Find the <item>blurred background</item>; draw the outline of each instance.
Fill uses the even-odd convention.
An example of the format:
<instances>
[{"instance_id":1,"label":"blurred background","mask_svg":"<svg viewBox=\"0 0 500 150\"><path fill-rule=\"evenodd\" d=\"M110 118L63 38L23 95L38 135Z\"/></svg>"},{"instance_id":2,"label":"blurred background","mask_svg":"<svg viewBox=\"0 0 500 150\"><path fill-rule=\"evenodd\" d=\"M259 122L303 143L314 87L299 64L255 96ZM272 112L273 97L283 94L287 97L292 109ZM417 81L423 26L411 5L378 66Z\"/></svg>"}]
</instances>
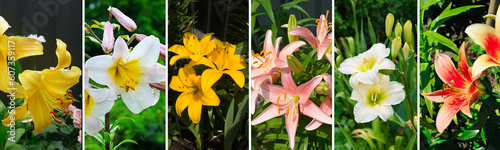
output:
<instances>
[{"instance_id":1,"label":"blurred background","mask_svg":"<svg viewBox=\"0 0 500 150\"><path fill-rule=\"evenodd\" d=\"M163 92L157 104L144 110L139 114L134 114L128 110L123 101L117 100L111 111L110 116L111 120L115 120L122 117L129 117L135 120L135 122L129 121L124 121L120 122L120 130L116 132L115 138L115 142L127 139L131 139L137 142L139 146L130 143L120 146L120 149L165 149L165 95ZM131 18L137 25L137 29L134 33L139 33L147 35L153 35L159 38L161 43L165 45L165 0L159 0L152 1L146 0L129 0L125 1L119 0L108 0L104 1L92 0L85 0L85 21L88 25L93 24L92 20L96 20L100 22L108 20L109 15L108 6L119 8L123 13ZM93 43L86 37L85 53L91 56L104 54L100 45ZM120 28L120 32L114 31L115 39L119 35L127 35L132 36L133 33L129 32L124 28ZM99 144L94 138L86 137L86 145L93 144ZM98 37L102 38L102 30L93 30ZM119 24L114 17L111 22ZM136 40L130 45L137 45ZM80 30L83 27L79 26ZM162 59L159 60L163 63Z\"/></svg>"}]
</instances>

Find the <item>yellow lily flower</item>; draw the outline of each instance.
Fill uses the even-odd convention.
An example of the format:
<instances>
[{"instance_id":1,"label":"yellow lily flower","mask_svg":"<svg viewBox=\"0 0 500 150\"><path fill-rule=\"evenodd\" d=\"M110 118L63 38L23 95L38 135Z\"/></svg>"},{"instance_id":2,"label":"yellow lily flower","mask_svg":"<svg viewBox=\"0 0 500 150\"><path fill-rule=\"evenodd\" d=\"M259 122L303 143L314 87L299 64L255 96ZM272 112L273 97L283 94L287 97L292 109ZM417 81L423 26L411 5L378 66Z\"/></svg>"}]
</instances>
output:
<instances>
[{"instance_id":1,"label":"yellow lily flower","mask_svg":"<svg viewBox=\"0 0 500 150\"><path fill-rule=\"evenodd\" d=\"M202 106L218 106L220 102L219 98L213 89L210 89L204 92L201 88L201 76L196 76L196 72L193 67L194 63L193 61L190 63L185 65L183 68L179 69L179 76L173 76L171 81L169 87L174 90L182 93L177 99L175 106L177 114L181 116L183 110L189 106L188 111L189 117L194 123L198 123L200 121L201 115Z\"/></svg>"},{"instance_id":2,"label":"yellow lily flower","mask_svg":"<svg viewBox=\"0 0 500 150\"><path fill-rule=\"evenodd\" d=\"M243 56L234 54L236 46L227 42L225 42L223 46L221 42L214 42L221 44L216 44L215 50L207 56L209 58L202 57L198 63L198 64L202 64L211 67L203 72L201 77L203 82L201 83L202 89L205 92L211 88L213 84L214 84L220 79L223 74L227 74L233 78L233 79L240 88L244 86L245 82L245 78L243 73L239 70L246 68L246 60Z\"/></svg>"},{"instance_id":3,"label":"yellow lily flower","mask_svg":"<svg viewBox=\"0 0 500 150\"><path fill-rule=\"evenodd\" d=\"M170 65L174 65L176 61L180 59L185 59L189 58L194 61L197 62L204 56L212 52L214 48L214 41L216 40L210 40L210 39L213 34L214 33L209 33L204 35L201 40L198 40L197 36L189 32L185 32L183 37L183 41L184 45L179 45L177 44L172 46L167 50L169 51L178 54L178 55L172 57L170 61Z\"/></svg>"},{"instance_id":4,"label":"yellow lily flower","mask_svg":"<svg viewBox=\"0 0 500 150\"><path fill-rule=\"evenodd\" d=\"M9 67L13 67L12 65L13 61L17 61L18 59L30 56L39 55L43 55L43 47L40 41L35 38L10 36L10 38L4 34L5 32L10 26L4 18L0 16L0 69L2 73L0 75L0 91L10 93L12 89L16 89L15 92L16 98L23 98L25 94L24 90L20 84L16 82L9 79L9 75L7 74L9 71L13 71L12 68L10 70ZM12 63L6 62L8 61L12 61Z\"/></svg>"},{"instance_id":5,"label":"yellow lily flower","mask_svg":"<svg viewBox=\"0 0 500 150\"><path fill-rule=\"evenodd\" d=\"M19 79L26 92L26 97L22 106L17 107L7 118L2 121L6 127L9 122L11 117L15 117L15 120L24 119L28 114L28 109L35 127L33 132L38 133L50 125L52 119L59 123L63 122L56 119L57 115L53 110L63 111L61 109L66 109L74 100L66 95L68 89L79 82L79 78L81 75L81 71L78 67L74 66L69 70L64 68L69 67L71 62L71 55L66 49L66 44L57 38L57 45L56 54L58 58L58 65L53 69L45 69L42 71L25 70L19 75Z\"/></svg>"}]
</instances>

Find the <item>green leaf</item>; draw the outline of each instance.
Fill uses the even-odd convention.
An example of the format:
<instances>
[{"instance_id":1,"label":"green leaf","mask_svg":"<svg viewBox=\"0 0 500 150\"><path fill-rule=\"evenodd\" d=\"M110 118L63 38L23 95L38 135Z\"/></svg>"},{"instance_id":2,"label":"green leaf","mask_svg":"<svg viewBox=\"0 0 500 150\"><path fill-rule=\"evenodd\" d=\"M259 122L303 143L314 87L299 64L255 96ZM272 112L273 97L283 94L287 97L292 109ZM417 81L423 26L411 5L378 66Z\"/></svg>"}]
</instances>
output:
<instances>
[{"instance_id":1,"label":"green leaf","mask_svg":"<svg viewBox=\"0 0 500 150\"><path fill-rule=\"evenodd\" d=\"M97 133L98 134L95 134L91 137L93 137L99 142L100 142L103 146L105 142L104 139L101 134Z\"/></svg>"},{"instance_id":2,"label":"green leaf","mask_svg":"<svg viewBox=\"0 0 500 150\"><path fill-rule=\"evenodd\" d=\"M25 132L25 129L23 128L18 128L13 132L15 132L14 136L15 137L11 139L15 141L14 142L10 140L12 136L11 137L10 132L5 133L8 134L6 144L5 142L5 147L7 147L7 148L12 145L13 145L19 141ZM3 132L2 134L4 134Z\"/></svg>"},{"instance_id":3,"label":"green leaf","mask_svg":"<svg viewBox=\"0 0 500 150\"><path fill-rule=\"evenodd\" d=\"M26 146L18 144L13 144L15 145L10 145L10 146L5 149L7 150L28 150L28 148Z\"/></svg>"},{"instance_id":4,"label":"green leaf","mask_svg":"<svg viewBox=\"0 0 500 150\"><path fill-rule=\"evenodd\" d=\"M88 144L90 145L85 145L85 149L100 150L104 149L98 145L94 144Z\"/></svg>"},{"instance_id":5,"label":"green leaf","mask_svg":"<svg viewBox=\"0 0 500 150\"><path fill-rule=\"evenodd\" d=\"M109 133L108 132L104 132L104 135L105 143L110 143L111 141L111 137Z\"/></svg>"},{"instance_id":6,"label":"green leaf","mask_svg":"<svg viewBox=\"0 0 500 150\"><path fill-rule=\"evenodd\" d=\"M479 130L465 130L462 134L458 139L461 140L468 140L475 137L479 132Z\"/></svg>"},{"instance_id":7,"label":"green leaf","mask_svg":"<svg viewBox=\"0 0 500 150\"><path fill-rule=\"evenodd\" d=\"M431 42L432 44L435 41L444 45L452 50L457 54L459 53L458 50L459 50L455 44L449 39L438 33L430 30L428 30L424 32L424 35L428 36L428 38Z\"/></svg>"},{"instance_id":8,"label":"green leaf","mask_svg":"<svg viewBox=\"0 0 500 150\"><path fill-rule=\"evenodd\" d=\"M423 10L426 10L431 6L440 1L441 0L421 0L420 2L421 4L421 8L419 9Z\"/></svg>"},{"instance_id":9,"label":"green leaf","mask_svg":"<svg viewBox=\"0 0 500 150\"><path fill-rule=\"evenodd\" d=\"M118 125L119 125L120 122L124 120L132 120L130 121L135 122L135 120L129 117L122 117L120 118L114 122L112 127L110 128L112 129L116 127Z\"/></svg>"},{"instance_id":10,"label":"green leaf","mask_svg":"<svg viewBox=\"0 0 500 150\"><path fill-rule=\"evenodd\" d=\"M61 126L59 130L60 130L60 132L67 135L73 132L74 128L75 127L68 125L64 125L66 126Z\"/></svg>"},{"instance_id":11,"label":"green leaf","mask_svg":"<svg viewBox=\"0 0 500 150\"><path fill-rule=\"evenodd\" d=\"M339 127L339 128L343 134L347 139L349 143L352 147L354 150L357 150L357 148L354 143L354 142L348 133L344 131L343 127L338 121L337 124Z\"/></svg>"},{"instance_id":12,"label":"green leaf","mask_svg":"<svg viewBox=\"0 0 500 150\"><path fill-rule=\"evenodd\" d=\"M473 8L482 7L484 6L480 5L472 5L464 6L449 10L451 9L452 3L450 3L446 9L437 17L432 21L430 26L430 30L436 31L443 22L444 22L452 17L464 12Z\"/></svg>"},{"instance_id":13,"label":"green leaf","mask_svg":"<svg viewBox=\"0 0 500 150\"><path fill-rule=\"evenodd\" d=\"M123 144L128 143L133 143L139 146L141 146L135 141L130 139L126 139L122 141L112 149L115 150L120 146Z\"/></svg>"},{"instance_id":14,"label":"green leaf","mask_svg":"<svg viewBox=\"0 0 500 150\"><path fill-rule=\"evenodd\" d=\"M271 1L267 0L258 0L258 1L264 8L270 19L273 23L274 27L276 24L275 19L274 12L272 8Z\"/></svg>"}]
</instances>

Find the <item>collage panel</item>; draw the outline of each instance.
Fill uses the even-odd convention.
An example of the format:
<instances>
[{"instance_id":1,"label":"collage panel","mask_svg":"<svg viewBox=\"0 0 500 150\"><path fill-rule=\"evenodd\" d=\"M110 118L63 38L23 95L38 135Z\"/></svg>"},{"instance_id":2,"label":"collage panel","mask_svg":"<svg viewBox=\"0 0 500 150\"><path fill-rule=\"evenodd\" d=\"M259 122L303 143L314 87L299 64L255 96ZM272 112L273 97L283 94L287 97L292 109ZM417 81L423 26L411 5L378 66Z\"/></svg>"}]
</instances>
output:
<instances>
[{"instance_id":1,"label":"collage panel","mask_svg":"<svg viewBox=\"0 0 500 150\"><path fill-rule=\"evenodd\" d=\"M420 76L421 82L420 111L421 115L420 122L420 149L494 149L499 147L500 116L498 111L500 107L499 96L500 87L499 82L498 40L500 36L498 30L500 22L495 22L495 16L499 14L498 8L499 2L490 1L462 1L441 0L437 1L426 1L420 5L421 20L428 20L421 23L420 46Z\"/></svg>"},{"instance_id":2,"label":"collage panel","mask_svg":"<svg viewBox=\"0 0 500 150\"><path fill-rule=\"evenodd\" d=\"M332 8L332 1L293 1L289 2L281 1L266 1L252 0L252 7L251 30L252 36L251 51L251 101L250 105L251 121L251 149L333 149L332 142L332 82L332 24L328 19L332 17L330 12Z\"/></svg>"},{"instance_id":3,"label":"collage panel","mask_svg":"<svg viewBox=\"0 0 500 150\"><path fill-rule=\"evenodd\" d=\"M335 1L335 80L335 101L334 105L335 135L334 148L343 149L417 149L418 118L417 109L418 88L417 75L418 65L416 56L417 52L417 0L404 0L402 1Z\"/></svg>"},{"instance_id":4,"label":"collage panel","mask_svg":"<svg viewBox=\"0 0 500 150\"><path fill-rule=\"evenodd\" d=\"M248 55L248 42L249 0L218 0L202 1L180 0L168 0L168 7L168 77L169 83L168 98L168 141L169 149L248 149L249 143L249 134L248 130L249 122L248 106L249 102Z\"/></svg>"},{"instance_id":5,"label":"collage panel","mask_svg":"<svg viewBox=\"0 0 500 150\"><path fill-rule=\"evenodd\" d=\"M139 0L120 1L116 0L108 1L85 1L85 18L83 26L85 33L85 66L83 79L85 92L85 130L85 149L165 149L166 109L165 95L166 79L166 64L165 57L166 53L165 24L166 4L164 0L147 1Z\"/></svg>"},{"instance_id":6,"label":"collage panel","mask_svg":"<svg viewBox=\"0 0 500 150\"><path fill-rule=\"evenodd\" d=\"M17 150L30 149L81 149L82 115L81 110L83 106L82 101L81 79L82 71L81 50L83 37L81 28L82 12L82 3L78 1L0 1L0 92L0 118L3 122L0 126L0 149L13 149Z\"/></svg>"}]
</instances>

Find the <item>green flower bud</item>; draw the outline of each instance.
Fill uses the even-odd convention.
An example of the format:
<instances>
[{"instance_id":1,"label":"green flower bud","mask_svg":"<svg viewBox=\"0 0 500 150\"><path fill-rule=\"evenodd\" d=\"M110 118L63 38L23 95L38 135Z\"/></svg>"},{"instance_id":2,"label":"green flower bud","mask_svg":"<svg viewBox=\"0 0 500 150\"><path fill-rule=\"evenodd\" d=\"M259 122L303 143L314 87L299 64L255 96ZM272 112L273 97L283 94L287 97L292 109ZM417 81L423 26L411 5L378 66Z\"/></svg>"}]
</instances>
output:
<instances>
[{"instance_id":1,"label":"green flower bud","mask_svg":"<svg viewBox=\"0 0 500 150\"><path fill-rule=\"evenodd\" d=\"M297 74L301 73L303 69L303 65L302 64L297 58L292 55L288 55L287 58L287 62L289 67L293 73Z\"/></svg>"},{"instance_id":2,"label":"green flower bud","mask_svg":"<svg viewBox=\"0 0 500 150\"><path fill-rule=\"evenodd\" d=\"M389 13L386 17L385 23L385 27L386 35L389 39L392 39L392 33L394 22L394 18L393 14Z\"/></svg>"},{"instance_id":3,"label":"green flower bud","mask_svg":"<svg viewBox=\"0 0 500 150\"><path fill-rule=\"evenodd\" d=\"M404 60L408 60L406 59L410 58L411 55L413 55L412 51L407 42L405 42L403 48L402 47L403 52Z\"/></svg>"},{"instance_id":4,"label":"green flower bud","mask_svg":"<svg viewBox=\"0 0 500 150\"><path fill-rule=\"evenodd\" d=\"M400 23L398 22L395 28L395 36L397 37L401 37L402 31L402 27Z\"/></svg>"},{"instance_id":5,"label":"green flower bud","mask_svg":"<svg viewBox=\"0 0 500 150\"><path fill-rule=\"evenodd\" d=\"M392 42L391 48L391 52L392 60L394 61L398 55L399 52L401 48L401 39L400 37L396 37Z\"/></svg>"},{"instance_id":6,"label":"green flower bud","mask_svg":"<svg viewBox=\"0 0 500 150\"><path fill-rule=\"evenodd\" d=\"M410 20L408 20L404 25L404 32L405 40L408 44L409 43L410 48L414 49L413 48L413 39L412 24Z\"/></svg>"},{"instance_id":7,"label":"green flower bud","mask_svg":"<svg viewBox=\"0 0 500 150\"><path fill-rule=\"evenodd\" d=\"M341 54L337 55L337 57L335 59L335 64L338 69L339 66L343 61L344 60Z\"/></svg>"},{"instance_id":8,"label":"green flower bud","mask_svg":"<svg viewBox=\"0 0 500 150\"><path fill-rule=\"evenodd\" d=\"M297 21L295 15L291 14L288 21L288 26L287 31L290 32L290 30L296 27L297 27ZM288 34L289 43L291 43L295 41L298 41L299 40L299 36L297 35L293 36L295 35L292 35Z\"/></svg>"},{"instance_id":9,"label":"green flower bud","mask_svg":"<svg viewBox=\"0 0 500 150\"><path fill-rule=\"evenodd\" d=\"M328 95L329 93L329 87L327 83L323 81L315 88L316 93L319 94L324 95Z\"/></svg>"}]
</instances>

